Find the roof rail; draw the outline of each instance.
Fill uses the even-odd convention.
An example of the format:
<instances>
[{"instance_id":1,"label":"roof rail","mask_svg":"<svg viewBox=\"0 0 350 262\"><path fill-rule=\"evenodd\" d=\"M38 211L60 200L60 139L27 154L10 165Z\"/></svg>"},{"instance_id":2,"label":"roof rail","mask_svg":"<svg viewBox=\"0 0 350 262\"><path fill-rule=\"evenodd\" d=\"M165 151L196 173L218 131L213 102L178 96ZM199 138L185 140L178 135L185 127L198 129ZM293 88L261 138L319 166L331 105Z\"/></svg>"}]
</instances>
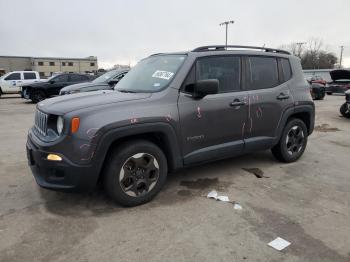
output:
<instances>
[{"instance_id":1,"label":"roof rail","mask_svg":"<svg viewBox=\"0 0 350 262\"><path fill-rule=\"evenodd\" d=\"M213 45L209 46L204 46L193 49L192 52L196 52L215 51L224 51L230 49L250 49L261 50L266 52L270 52L277 53L286 54L290 55L290 52L284 50L271 48L263 47L250 46L232 45L224 46L226 45Z\"/></svg>"}]
</instances>

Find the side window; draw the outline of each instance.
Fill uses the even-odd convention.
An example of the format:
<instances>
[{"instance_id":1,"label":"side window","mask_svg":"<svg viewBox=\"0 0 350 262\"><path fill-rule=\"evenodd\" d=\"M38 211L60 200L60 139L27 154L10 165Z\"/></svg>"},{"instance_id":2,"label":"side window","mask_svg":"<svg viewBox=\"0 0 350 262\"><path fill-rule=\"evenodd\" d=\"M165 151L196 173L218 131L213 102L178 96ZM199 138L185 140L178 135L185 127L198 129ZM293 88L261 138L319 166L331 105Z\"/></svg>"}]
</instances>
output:
<instances>
[{"instance_id":1,"label":"side window","mask_svg":"<svg viewBox=\"0 0 350 262\"><path fill-rule=\"evenodd\" d=\"M21 80L21 78L20 73L13 73L11 74L4 79L5 80Z\"/></svg>"},{"instance_id":2,"label":"side window","mask_svg":"<svg viewBox=\"0 0 350 262\"><path fill-rule=\"evenodd\" d=\"M240 90L240 57L234 56L226 56L224 57L210 57L202 58L197 61L196 68L196 80L215 79L219 79L219 93L231 92Z\"/></svg>"},{"instance_id":3,"label":"side window","mask_svg":"<svg viewBox=\"0 0 350 262\"><path fill-rule=\"evenodd\" d=\"M36 74L31 72L24 72L23 75L24 73L24 78L25 80L29 80L36 79Z\"/></svg>"},{"instance_id":4,"label":"side window","mask_svg":"<svg viewBox=\"0 0 350 262\"><path fill-rule=\"evenodd\" d=\"M72 74L71 76L70 74L70 82L74 82L85 81L87 80L87 77L79 75Z\"/></svg>"},{"instance_id":5,"label":"side window","mask_svg":"<svg viewBox=\"0 0 350 262\"><path fill-rule=\"evenodd\" d=\"M292 76L292 72L289 60L285 58L281 58L281 62L283 73L284 81L288 81Z\"/></svg>"},{"instance_id":6,"label":"side window","mask_svg":"<svg viewBox=\"0 0 350 262\"><path fill-rule=\"evenodd\" d=\"M66 75L60 75L56 77L53 79L55 82L68 82L68 76Z\"/></svg>"},{"instance_id":7,"label":"side window","mask_svg":"<svg viewBox=\"0 0 350 262\"><path fill-rule=\"evenodd\" d=\"M247 60L247 85L250 90L270 88L277 86L279 84L278 73L277 59L272 57L255 56L257 57L249 57Z\"/></svg>"}]
</instances>

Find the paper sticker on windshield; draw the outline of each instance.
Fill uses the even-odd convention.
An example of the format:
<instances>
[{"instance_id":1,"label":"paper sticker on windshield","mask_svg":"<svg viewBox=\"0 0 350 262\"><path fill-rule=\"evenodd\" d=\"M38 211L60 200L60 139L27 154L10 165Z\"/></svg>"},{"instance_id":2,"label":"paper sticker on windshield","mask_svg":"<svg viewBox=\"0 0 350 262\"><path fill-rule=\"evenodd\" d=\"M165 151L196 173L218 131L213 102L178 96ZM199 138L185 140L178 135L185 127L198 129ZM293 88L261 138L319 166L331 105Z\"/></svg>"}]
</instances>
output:
<instances>
[{"instance_id":1,"label":"paper sticker on windshield","mask_svg":"<svg viewBox=\"0 0 350 262\"><path fill-rule=\"evenodd\" d=\"M174 74L174 73L166 71L162 71L158 70L156 71L155 71L153 75L152 76L152 77L157 78L166 79L164 80L169 80Z\"/></svg>"}]
</instances>

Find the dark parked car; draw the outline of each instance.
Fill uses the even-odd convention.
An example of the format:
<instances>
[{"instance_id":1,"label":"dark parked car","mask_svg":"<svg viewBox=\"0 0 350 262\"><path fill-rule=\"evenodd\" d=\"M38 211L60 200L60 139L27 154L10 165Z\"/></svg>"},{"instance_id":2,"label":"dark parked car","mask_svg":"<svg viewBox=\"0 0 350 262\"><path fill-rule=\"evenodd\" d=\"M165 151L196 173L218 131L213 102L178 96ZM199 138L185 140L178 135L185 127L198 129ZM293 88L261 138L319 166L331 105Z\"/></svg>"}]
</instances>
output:
<instances>
[{"instance_id":1,"label":"dark parked car","mask_svg":"<svg viewBox=\"0 0 350 262\"><path fill-rule=\"evenodd\" d=\"M61 89L66 86L78 83L91 81L91 76L89 75L73 73L65 73L57 75L50 78L43 82L35 83L28 85L22 86L21 92L21 96L26 99L29 99L36 103L41 101L47 98L58 95Z\"/></svg>"},{"instance_id":2,"label":"dark parked car","mask_svg":"<svg viewBox=\"0 0 350 262\"><path fill-rule=\"evenodd\" d=\"M310 83L309 81L310 87L310 92L313 100L323 100L325 96L326 92L326 89L324 84L316 83Z\"/></svg>"},{"instance_id":3,"label":"dark parked car","mask_svg":"<svg viewBox=\"0 0 350 262\"><path fill-rule=\"evenodd\" d=\"M345 100L346 100L344 104L340 107L340 112L344 117L349 118L350 118L350 90L349 90L345 92Z\"/></svg>"},{"instance_id":4,"label":"dark parked car","mask_svg":"<svg viewBox=\"0 0 350 262\"><path fill-rule=\"evenodd\" d=\"M81 83L67 86L62 89L61 90L59 94L62 95L71 94L81 92L85 92L101 90L112 90L117 83L121 80L128 71L129 70L111 70L102 75L90 82L86 83Z\"/></svg>"},{"instance_id":5,"label":"dark parked car","mask_svg":"<svg viewBox=\"0 0 350 262\"><path fill-rule=\"evenodd\" d=\"M326 92L328 95L332 95L334 93L338 93L343 94L348 90L350 89L350 70L346 70L340 69L342 70L334 70L330 72L331 77L333 81L326 86Z\"/></svg>"},{"instance_id":6,"label":"dark parked car","mask_svg":"<svg viewBox=\"0 0 350 262\"><path fill-rule=\"evenodd\" d=\"M255 47L229 46L208 46L195 49L189 52L157 54L144 59L128 72L112 91L98 91L61 96L43 101L37 105L34 126L29 130L26 147L29 166L38 184L45 188L66 191L92 191L98 181L102 182L109 196L117 202L126 206L135 206L149 201L160 191L166 180L168 172L190 166L261 150L271 149L274 156L282 162L293 162L301 157L306 147L309 135L314 131L314 105L301 68L300 59L283 50Z\"/></svg>"}]
</instances>

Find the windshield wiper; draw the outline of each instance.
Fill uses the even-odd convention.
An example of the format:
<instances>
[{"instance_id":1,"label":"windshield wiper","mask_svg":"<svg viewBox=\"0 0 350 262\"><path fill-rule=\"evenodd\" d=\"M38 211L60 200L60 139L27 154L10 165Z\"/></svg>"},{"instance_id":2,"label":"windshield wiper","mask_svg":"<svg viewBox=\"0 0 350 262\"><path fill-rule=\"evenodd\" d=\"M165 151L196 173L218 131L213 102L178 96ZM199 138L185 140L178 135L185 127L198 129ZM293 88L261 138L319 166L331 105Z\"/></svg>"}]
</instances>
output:
<instances>
[{"instance_id":1,"label":"windshield wiper","mask_svg":"<svg viewBox=\"0 0 350 262\"><path fill-rule=\"evenodd\" d=\"M118 92L127 93L136 93L138 92L130 90L122 89L117 89Z\"/></svg>"}]
</instances>

